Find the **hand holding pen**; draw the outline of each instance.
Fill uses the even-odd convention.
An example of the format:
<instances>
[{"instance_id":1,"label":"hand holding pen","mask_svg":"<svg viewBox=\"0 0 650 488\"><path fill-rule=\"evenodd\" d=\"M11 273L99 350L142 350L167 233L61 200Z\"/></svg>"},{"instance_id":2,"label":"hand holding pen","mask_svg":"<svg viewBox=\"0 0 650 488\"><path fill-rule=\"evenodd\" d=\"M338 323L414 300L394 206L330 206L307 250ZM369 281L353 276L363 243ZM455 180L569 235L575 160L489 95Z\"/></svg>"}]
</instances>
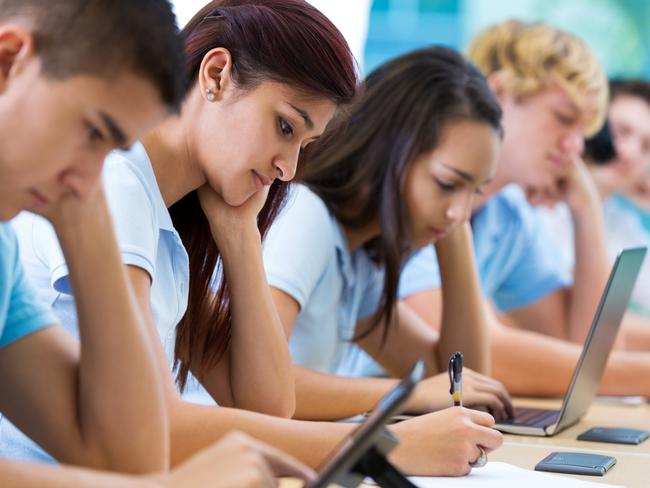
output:
<instances>
[{"instance_id":1,"label":"hand holding pen","mask_svg":"<svg viewBox=\"0 0 650 488\"><path fill-rule=\"evenodd\" d=\"M451 355L449 362L448 369L450 384L450 393L452 396L453 402L453 406L458 406L462 407L462 382L463 360L463 356L461 352L456 352ZM485 451L481 446L477 446L479 452L479 457L469 465L474 468L484 466L487 462L487 456Z\"/></svg>"}]
</instances>

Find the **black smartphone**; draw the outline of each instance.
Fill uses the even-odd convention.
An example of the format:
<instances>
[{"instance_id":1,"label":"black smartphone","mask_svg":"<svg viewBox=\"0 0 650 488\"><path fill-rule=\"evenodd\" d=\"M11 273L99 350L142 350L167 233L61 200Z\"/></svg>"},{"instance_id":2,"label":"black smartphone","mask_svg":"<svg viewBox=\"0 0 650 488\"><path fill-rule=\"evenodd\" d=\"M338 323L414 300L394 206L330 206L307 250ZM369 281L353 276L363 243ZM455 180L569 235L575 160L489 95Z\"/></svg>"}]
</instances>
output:
<instances>
[{"instance_id":1,"label":"black smartphone","mask_svg":"<svg viewBox=\"0 0 650 488\"><path fill-rule=\"evenodd\" d=\"M318 470L318 478L307 487L311 488L324 488L333 483L348 486L349 474L366 453L382 442L381 437L386 435L391 436L384 428L393 416L399 414L413 390L424 374L424 365L423 361L417 361L400 383L382 398L369 416L340 444L335 448ZM359 476L359 483L364 477Z\"/></svg>"}]
</instances>

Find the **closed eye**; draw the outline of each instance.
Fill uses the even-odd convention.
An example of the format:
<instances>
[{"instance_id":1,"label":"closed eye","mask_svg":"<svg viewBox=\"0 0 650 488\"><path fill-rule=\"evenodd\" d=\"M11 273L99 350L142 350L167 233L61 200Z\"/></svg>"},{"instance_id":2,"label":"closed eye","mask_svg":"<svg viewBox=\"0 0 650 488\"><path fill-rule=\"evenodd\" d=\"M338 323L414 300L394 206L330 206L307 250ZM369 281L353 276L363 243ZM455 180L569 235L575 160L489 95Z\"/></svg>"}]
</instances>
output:
<instances>
[{"instance_id":1,"label":"closed eye","mask_svg":"<svg viewBox=\"0 0 650 488\"><path fill-rule=\"evenodd\" d=\"M84 124L86 129L88 140L93 143L101 142L105 141L105 138L101 131L91 123L86 121Z\"/></svg>"},{"instance_id":2,"label":"closed eye","mask_svg":"<svg viewBox=\"0 0 650 488\"><path fill-rule=\"evenodd\" d=\"M294 130L290 123L287 121L282 117L278 117L278 126L281 133L284 137L290 138L294 134Z\"/></svg>"},{"instance_id":3,"label":"closed eye","mask_svg":"<svg viewBox=\"0 0 650 488\"><path fill-rule=\"evenodd\" d=\"M444 191L449 192L454 191L456 187L455 186L454 184L445 182L437 178L435 178L435 180L439 187Z\"/></svg>"}]
</instances>

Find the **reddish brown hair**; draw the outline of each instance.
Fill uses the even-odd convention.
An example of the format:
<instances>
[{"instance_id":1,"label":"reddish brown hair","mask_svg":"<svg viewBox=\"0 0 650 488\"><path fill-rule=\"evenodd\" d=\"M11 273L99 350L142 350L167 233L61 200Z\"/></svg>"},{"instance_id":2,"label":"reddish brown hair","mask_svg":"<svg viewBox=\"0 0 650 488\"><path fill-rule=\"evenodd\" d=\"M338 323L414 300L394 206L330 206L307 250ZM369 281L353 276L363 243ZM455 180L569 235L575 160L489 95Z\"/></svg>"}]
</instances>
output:
<instances>
[{"instance_id":1,"label":"reddish brown hair","mask_svg":"<svg viewBox=\"0 0 650 488\"><path fill-rule=\"evenodd\" d=\"M249 90L265 80L284 83L318 97L325 97L338 105L350 102L354 96L356 88L356 74L354 60L342 35L324 15L304 0L217 0L209 3L191 20L182 32L184 41L190 79L195 83L204 56L214 47L224 47L230 51L233 61L233 80L238 87ZM190 261L190 283L188 309L178 325L175 349L175 364L179 386L183 389L190 367L198 376L215 366L229 347L231 334L231 316L228 287L221 272L220 253L213 240L207 220L199 204L196 192L192 192L171 207L170 214L188 252ZM288 185L277 180L271 187L266 203L258 217L258 227L263 237L283 204ZM221 278L216 291L214 282L215 270Z\"/></svg>"}]
</instances>

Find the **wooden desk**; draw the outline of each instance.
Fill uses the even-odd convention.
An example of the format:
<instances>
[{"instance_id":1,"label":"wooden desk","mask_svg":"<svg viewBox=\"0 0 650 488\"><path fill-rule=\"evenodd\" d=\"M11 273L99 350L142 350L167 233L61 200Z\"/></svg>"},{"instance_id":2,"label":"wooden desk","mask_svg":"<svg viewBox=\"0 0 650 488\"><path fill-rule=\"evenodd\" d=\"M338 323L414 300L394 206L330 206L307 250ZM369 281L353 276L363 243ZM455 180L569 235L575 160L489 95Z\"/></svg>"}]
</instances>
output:
<instances>
[{"instance_id":1,"label":"wooden desk","mask_svg":"<svg viewBox=\"0 0 650 488\"><path fill-rule=\"evenodd\" d=\"M490 460L506 462L527 469L534 469L535 464L554 451L574 451L614 456L618 463L603 477L563 475L605 484L622 485L628 488L650 488L650 439L637 446L617 444L584 442L576 440L577 435L592 427L626 427L650 430L650 404L635 406L594 403L584 418L574 426L552 437L542 437L506 435L503 446L489 456ZM514 402L518 405L544 408L560 408L561 400L518 399ZM281 482L281 488L300 488L300 483L289 479Z\"/></svg>"}]
</instances>

